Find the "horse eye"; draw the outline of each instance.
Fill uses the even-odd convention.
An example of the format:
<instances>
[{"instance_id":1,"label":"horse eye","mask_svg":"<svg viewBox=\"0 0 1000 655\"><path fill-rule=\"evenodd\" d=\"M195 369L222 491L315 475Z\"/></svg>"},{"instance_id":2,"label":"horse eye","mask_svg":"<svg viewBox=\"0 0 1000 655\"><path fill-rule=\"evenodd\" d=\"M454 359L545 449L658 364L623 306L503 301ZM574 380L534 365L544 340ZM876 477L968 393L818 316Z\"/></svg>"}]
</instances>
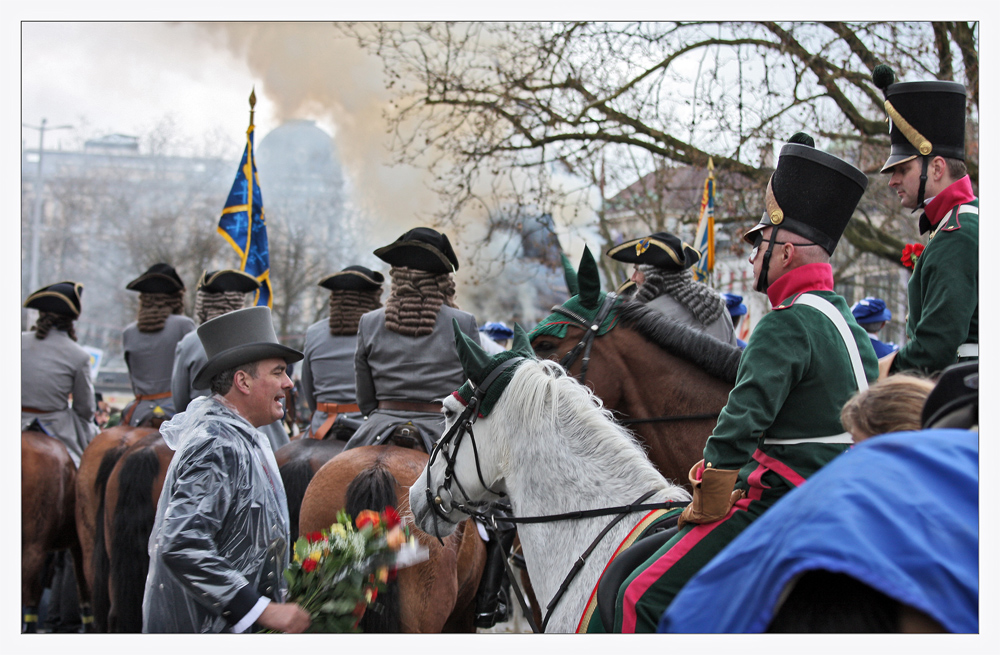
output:
<instances>
[{"instance_id":1,"label":"horse eye","mask_svg":"<svg viewBox=\"0 0 1000 655\"><path fill-rule=\"evenodd\" d=\"M532 346L536 354L540 354L543 352L547 352L555 350L555 345L552 341L543 340Z\"/></svg>"}]
</instances>

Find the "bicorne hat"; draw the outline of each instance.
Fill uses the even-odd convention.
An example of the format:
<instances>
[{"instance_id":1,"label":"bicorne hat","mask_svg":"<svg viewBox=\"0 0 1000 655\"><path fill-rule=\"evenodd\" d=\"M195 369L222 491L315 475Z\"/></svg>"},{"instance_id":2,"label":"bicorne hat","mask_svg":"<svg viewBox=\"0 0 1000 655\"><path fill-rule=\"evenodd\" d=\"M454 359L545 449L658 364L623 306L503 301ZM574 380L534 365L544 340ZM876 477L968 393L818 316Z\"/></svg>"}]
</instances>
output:
<instances>
[{"instance_id":1,"label":"bicorne hat","mask_svg":"<svg viewBox=\"0 0 1000 655\"><path fill-rule=\"evenodd\" d=\"M868 184L868 177L854 166L835 156L815 148L813 138L798 132L781 149L777 166L768 183L765 195L765 210L758 224L743 235L744 240L753 245L756 239L755 234L769 227L785 229L801 236L822 247L831 256Z\"/></svg>"},{"instance_id":2,"label":"bicorne hat","mask_svg":"<svg viewBox=\"0 0 1000 655\"><path fill-rule=\"evenodd\" d=\"M332 291L337 290L372 291L379 289L384 281L384 276L380 273L359 265L347 266L341 271L324 277L318 281L318 285Z\"/></svg>"},{"instance_id":3,"label":"bicorne hat","mask_svg":"<svg viewBox=\"0 0 1000 655\"><path fill-rule=\"evenodd\" d=\"M873 83L884 92L884 105L888 118L891 147L890 154L880 172L886 172L896 165L921 156L939 156L965 161L966 87L960 83L951 81L933 81L894 83L895 75L891 68L883 64L875 67L872 74Z\"/></svg>"},{"instance_id":4,"label":"bicorne hat","mask_svg":"<svg viewBox=\"0 0 1000 655\"><path fill-rule=\"evenodd\" d=\"M862 325L873 323L878 323L891 320L891 312L886 306L885 302L881 299L874 297L866 297L854 304L851 308L852 315L855 317L857 323Z\"/></svg>"},{"instance_id":5,"label":"bicorne hat","mask_svg":"<svg viewBox=\"0 0 1000 655\"><path fill-rule=\"evenodd\" d=\"M193 383L196 388L208 388L214 376L228 369L264 359L281 358L289 364L303 359L303 353L289 347L279 344L273 327L270 308L264 306L257 306L230 312L205 322L196 329L207 356L207 361L196 374Z\"/></svg>"},{"instance_id":6,"label":"bicorne hat","mask_svg":"<svg viewBox=\"0 0 1000 655\"><path fill-rule=\"evenodd\" d=\"M83 288L83 284L71 281L63 281L42 288L30 294L24 303L24 307L57 314L79 317L82 308L81 299Z\"/></svg>"},{"instance_id":7,"label":"bicorne hat","mask_svg":"<svg viewBox=\"0 0 1000 655\"><path fill-rule=\"evenodd\" d=\"M260 286L259 281L250 274L234 269L225 269L217 271L204 271L198 283L197 289L209 293L241 292L246 293L257 290Z\"/></svg>"},{"instance_id":8,"label":"bicorne hat","mask_svg":"<svg viewBox=\"0 0 1000 655\"><path fill-rule=\"evenodd\" d=\"M743 297L739 295L730 293L721 293L722 297L726 305L728 311L731 317L741 316L747 314L747 308L743 301Z\"/></svg>"},{"instance_id":9,"label":"bicorne hat","mask_svg":"<svg viewBox=\"0 0 1000 655\"><path fill-rule=\"evenodd\" d=\"M153 293L174 293L185 289L184 283L173 267L165 263L157 263L152 266L144 273L127 284L126 289L135 291Z\"/></svg>"},{"instance_id":10,"label":"bicorne hat","mask_svg":"<svg viewBox=\"0 0 1000 655\"><path fill-rule=\"evenodd\" d=\"M459 263L447 235L426 227L417 227L406 232L394 242L375 250L373 254L393 266L410 268L435 274L450 273L458 270Z\"/></svg>"},{"instance_id":11,"label":"bicorne hat","mask_svg":"<svg viewBox=\"0 0 1000 655\"><path fill-rule=\"evenodd\" d=\"M651 265L671 271L679 271L689 268L698 262L701 257L700 252L692 246L682 241L677 237L667 232L658 232L648 236L627 241L611 248L605 254L615 260L630 263Z\"/></svg>"}]
</instances>

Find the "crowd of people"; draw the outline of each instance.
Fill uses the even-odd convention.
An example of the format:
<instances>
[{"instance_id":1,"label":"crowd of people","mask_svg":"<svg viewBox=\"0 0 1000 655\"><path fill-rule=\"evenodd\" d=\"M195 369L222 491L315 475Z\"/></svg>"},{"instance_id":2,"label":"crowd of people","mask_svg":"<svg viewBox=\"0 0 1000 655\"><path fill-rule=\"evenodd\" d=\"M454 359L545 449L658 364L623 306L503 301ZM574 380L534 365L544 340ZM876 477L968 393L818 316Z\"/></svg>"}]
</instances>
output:
<instances>
[{"instance_id":1,"label":"crowd of people","mask_svg":"<svg viewBox=\"0 0 1000 655\"><path fill-rule=\"evenodd\" d=\"M747 233L755 290L766 295L771 306L745 342L736 336L747 309L740 295L718 293L690 275L700 252L667 231L632 239L608 249L607 256L635 266L632 277L618 292L742 351L735 387L688 478L694 497L677 522L678 529L618 589L610 632L977 630L978 450L978 203L963 165L965 88L952 82L893 83L891 72L878 66L874 83L884 90L893 148L882 170L904 207L916 211L928 242L909 279L905 344L900 347L877 340L891 314L883 300L869 296L851 306L835 292L831 257L870 181L865 173L798 133L784 145L763 195L763 216ZM355 264L322 278L317 284L330 291L329 316L308 327L302 352L279 343L267 307L244 307L260 282L240 270L205 271L197 285L193 320L183 314L185 285L172 266L158 262L126 286L139 294L138 319L123 330L122 343L135 398L121 413L122 425L157 427L174 452L149 541L150 565L143 605L144 632L243 632L255 627L297 633L309 628L309 614L282 596L289 543L287 503L273 453L293 438L345 438L347 448L396 442L430 452L442 429L441 399L465 383L452 325L493 352L503 351L512 329L495 321L482 326L456 303L457 256L446 234L418 226L373 253L388 265L389 290L383 306L383 274ZM36 290L23 304L39 312L36 324L22 335L22 430L42 431L63 443L75 464L108 416L91 383L88 354L77 344L73 326L82 309L82 285L67 280ZM489 546L485 587L477 599L477 624L486 627L505 617L505 600L497 596L504 549ZM954 558L934 557L934 535L915 537L906 520L917 501L939 531L948 532ZM301 391L311 414L302 433L289 429L293 366L300 362ZM846 526L873 526L864 550ZM953 603L938 602L927 589L945 587ZM842 604L864 609L850 615L829 611Z\"/></svg>"}]
</instances>

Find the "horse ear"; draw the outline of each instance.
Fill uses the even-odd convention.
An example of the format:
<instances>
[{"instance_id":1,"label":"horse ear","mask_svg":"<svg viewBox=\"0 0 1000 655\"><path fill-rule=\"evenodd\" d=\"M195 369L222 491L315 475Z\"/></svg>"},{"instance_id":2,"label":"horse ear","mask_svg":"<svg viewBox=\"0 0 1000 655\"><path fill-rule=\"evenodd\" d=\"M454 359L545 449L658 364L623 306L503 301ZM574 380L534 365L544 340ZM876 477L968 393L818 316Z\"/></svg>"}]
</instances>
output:
<instances>
[{"instance_id":1,"label":"horse ear","mask_svg":"<svg viewBox=\"0 0 1000 655\"><path fill-rule=\"evenodd\" d=\"M576 270L572 266L571 262L565 253L560 253L565 280L570 297L575 296L579 294L579 287Z\"/></svg>"},{"instance_id":2,"label":"horse ear","mask_svg":"<svg viewBox=\"0 0 1000 655\"><path fill-rule=\"evenodd\" d=\"M486 369L492 357L476 342L467 336L461 329L456 319L452 318L453 328L455 335L458 356L465 372L467 377L477 383L485 377Z\"/></svg>"},{"instance_id":3,"label":"horse ear","mask_svg":"<svg viewBox=\"0 0 1000 655\"><path fill-rule=\"evenodd\" d=\"M600 296L600 279L596 262L588 247L585 246L577 277L579 288L579 297L583 307L592 308L597 306Z\"/></svg>"},{"instance_id":4,"label":"horse ear","mask_svg":"<svg viewBox=\"0 0 1000 655\"><path fill-rule=\"evenodd\" d=\"M515 322L513 341L511 350L525 357L535 358L535 354L527 334L519 324Z\"/></svg>"}]
</instances>

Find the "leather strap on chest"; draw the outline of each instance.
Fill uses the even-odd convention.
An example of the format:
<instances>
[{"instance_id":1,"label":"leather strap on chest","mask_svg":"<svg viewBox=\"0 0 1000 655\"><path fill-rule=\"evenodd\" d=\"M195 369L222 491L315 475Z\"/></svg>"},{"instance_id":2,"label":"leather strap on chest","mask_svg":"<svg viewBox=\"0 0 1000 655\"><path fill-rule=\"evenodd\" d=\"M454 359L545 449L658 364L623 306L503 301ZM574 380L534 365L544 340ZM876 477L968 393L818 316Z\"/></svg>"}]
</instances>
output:
<instances>
[{"instance_id":1,"label":"leather strap on chest","mask_svg":"<svg viewBox=\"0 0 1000 655\"><path fill-rule=\"evenodd\" d=\"M863 391L869 387L858 348L845 318L832 303L814 294L804 293L794 300L794 304L802 304L813 308L819 311L833 323L841 337L848 352L854 373L858 390Z\"/></svg>"}]
</instances>

